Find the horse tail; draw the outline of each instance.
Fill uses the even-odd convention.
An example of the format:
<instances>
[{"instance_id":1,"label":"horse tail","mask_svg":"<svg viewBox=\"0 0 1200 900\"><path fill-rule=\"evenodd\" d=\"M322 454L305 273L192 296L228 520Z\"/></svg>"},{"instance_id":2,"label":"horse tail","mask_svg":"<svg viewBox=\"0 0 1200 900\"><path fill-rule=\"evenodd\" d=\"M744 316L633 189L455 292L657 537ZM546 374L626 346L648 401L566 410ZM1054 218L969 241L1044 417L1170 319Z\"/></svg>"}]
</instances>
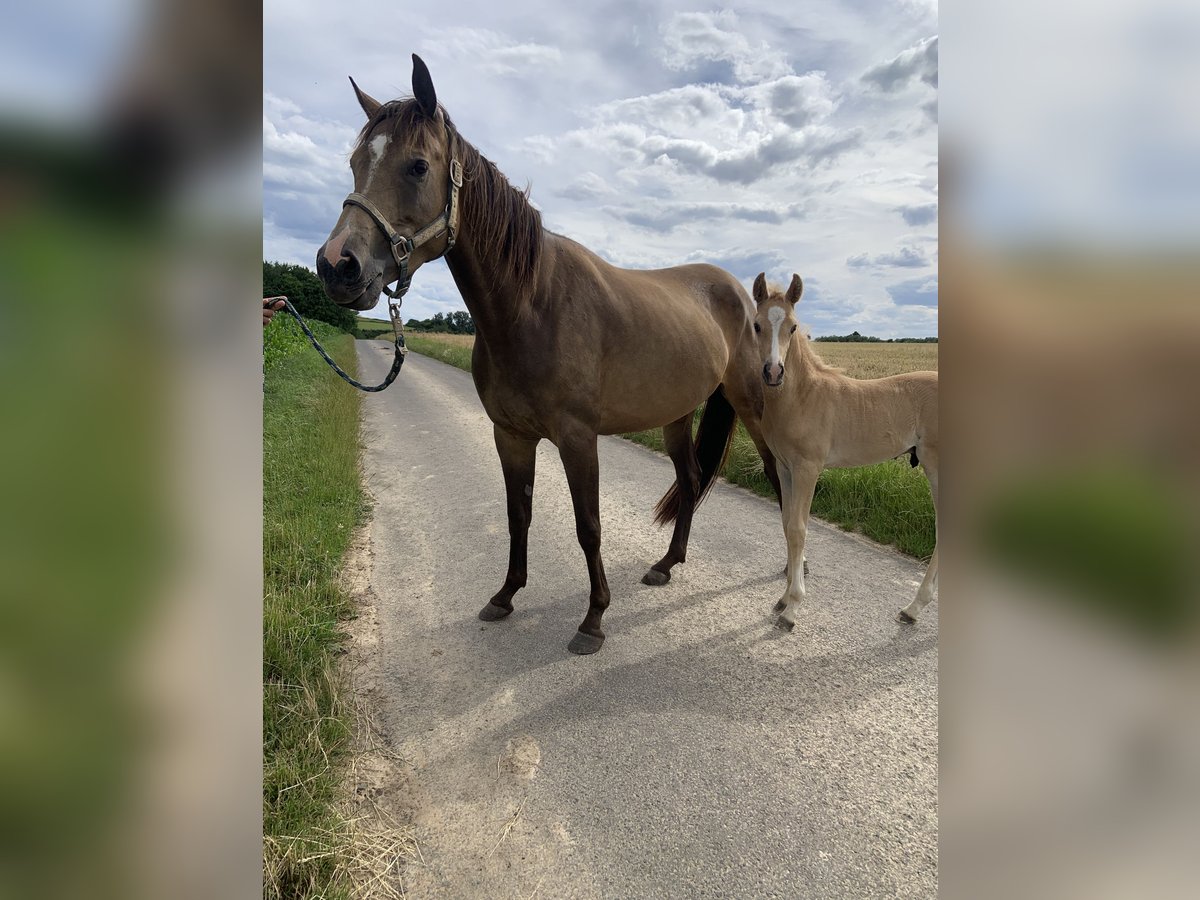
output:
<instances>
[{"instance_id":1,"label":"horse tail","mask_svg":"<svg viewBox=\"0 0 1200 900\"><path fill-rule=\"evenodd\" d=\"M736 425L736 413L719 386L716 391L706 401L695 440L695 451L700 470L698 489L695 505L699 505L710 490L729 453ZM655 506L654 523L664 525L675 521L678 515L681 502L680 486L677 480Z\"/></svg>"}]
</instances>

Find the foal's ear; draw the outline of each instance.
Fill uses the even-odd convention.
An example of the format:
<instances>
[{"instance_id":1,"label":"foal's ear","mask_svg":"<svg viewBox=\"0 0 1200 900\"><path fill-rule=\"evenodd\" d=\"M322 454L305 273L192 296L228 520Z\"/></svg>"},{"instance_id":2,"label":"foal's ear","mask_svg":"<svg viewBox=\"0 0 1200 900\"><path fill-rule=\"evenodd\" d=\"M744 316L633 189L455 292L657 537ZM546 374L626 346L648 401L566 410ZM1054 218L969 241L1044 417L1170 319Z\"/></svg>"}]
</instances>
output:
<instances>
[{"instance_id":1,"label":"foal's ear","mask_svg":"<svg viewBox=\"0 0 1200 900\"><path fill-rule=\"evenodd\" d=\"M361 107L370 120L381 107L381 103L362 91L351 76L350 81L353 87Z\"/></svg>"},{"instance_id":2,"label":"foal's ear","mask_svg":"<svg viewBox=\"0 0 1200 900\"><path fill-rule=\"evenodd\" d=\"M760 304L767 299L768 293L765 276L765 273L760 273L756 278L753 284L753 297L757 305Z\"/></svg>"},{"instance_id":3,"label":"foal's ear","mask_svg":"<svg viewBox=\"0 0 1200 900\"><path fill-rule=\"evenodd\" d=\"M800 276L794 273L792 280L785 294L785 298L789 303L794 305L800 298L803 290L803 284Z\"/></svg>"},{"instance_id":4,"label":"foal's ear","mask_svg":"<svg viewBox=\"0 0 1200 900\"><path fill-rule=\"evenodd\" d=\"M413 67L412 83L415 98L424 114L431 119L436 117L438 105L435 91L430 73L426 65L420 57L412 53Z\"/></svg>"}]
</instances>

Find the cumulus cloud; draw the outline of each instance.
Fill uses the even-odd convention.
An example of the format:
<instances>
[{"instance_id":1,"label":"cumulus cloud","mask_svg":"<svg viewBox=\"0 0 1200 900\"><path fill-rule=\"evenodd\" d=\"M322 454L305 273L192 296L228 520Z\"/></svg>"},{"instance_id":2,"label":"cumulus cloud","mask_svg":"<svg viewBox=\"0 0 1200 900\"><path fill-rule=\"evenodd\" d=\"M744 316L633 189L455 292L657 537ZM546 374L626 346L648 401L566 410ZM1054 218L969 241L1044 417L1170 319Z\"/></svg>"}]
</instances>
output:
<instances>
[{"instance_id":1,"label":"cumulus cloud","mask_svg":"<svg viewBox=\"0 0 1200 900\"><path fill-rule=\"evenodd\" d=\"M602 207L602 211L611 216L634 225L658 231L670 231L680 226L695 222L717 220L743 221L770 224L781 224L791 219L803 217L803 206L798 203L787 205L746 204L733 202L712 201L708 202L659 202L620 207L610 206Z\"/></svg>"},{"instance_id":2,"label":"cumulus cloud","mask_svg":"<svg viewBox=\"0 0 1200 900\"><path fill-rule=\"evenodd\" d=\"M934 35L919 42L888 61L875 66L862 75L862 81L871 87L887 93L895 93L905 88L914 81L919 81L933 88L938 88L938 36Z\"/></svg>"},{"instance_id":3,"label":"cumulus cloud","mask_svg":"<svg viewBox=\"0 0 1200 900\"><path fill-rule=\"evenodd\" d=\"M489 74L507 75L532 69L542 69L562 63L562 53L557 47L531 42L517 42L499 32L478 28L456 27L429 30L429 37L421 43L422 50L460 61L467 60Z\"/></svg>"},{"instance_id":4,"label":"cumulus cloud","mask_svg":"<svg viewBox=\"0 0 1200 900\"><path fill-rule=\"evenodd\" d=\"M936 276L926 276L928 277L907 280L887 287L887 291L896 305L907 306L938 307L938 280Z\"/></svg>"},{"instance_id":5,"label":"cumulus cloud","mask_svg":"<svg viewBox=\"0 0 1200 900\"><path fill-rule=\"evenodd\" d=\"M846 265L851 268L861 269L870 268L921 268L929 265L930 261L921 249L912 247L902 247L896 252L880 254L873 256L864 253L849 257L846 261Z\"/></svg>"},{"instance_id":6,"label":"cumulus cloud","mask_svg":"<svg viewBox=\"0 0 1200 900\"><path fill-rule=\"evenodd\" d=\"M712 61L730 63L735 80L744 83L761 81L791 74L792 70L783 53L772 49L764 42L755 48L740 30L737 14L730 9L717 12L693 12L677 13L661 27L663 43L663 62L670 69L683 70L695 67L698 63Z\"/></svg>"},{"instance_id":7,"label":"cumulus cloud","mask_svg":"<svg viewBox=\"0 0 1200 900\"><path fill-rule=\"evenodd\" d=\"M556 195L565 199L580 200L593 200L616 193L615 189L606 181L594 172L588 171L578 177L565 187L556 191Z\"/></svg>"},{"instance_id":8,"label":"cumulus cloud","mask_svg":"<svg viewBox=\"0 0 1200 900\"><path fill-rule=\"evenodd\" d=\"M938 203L933 203L912 205L904 205L897 207L895 211L899 213L907 224L915 227L927 225L937 221L938 213Z\"/></svg>"}]
</instances>

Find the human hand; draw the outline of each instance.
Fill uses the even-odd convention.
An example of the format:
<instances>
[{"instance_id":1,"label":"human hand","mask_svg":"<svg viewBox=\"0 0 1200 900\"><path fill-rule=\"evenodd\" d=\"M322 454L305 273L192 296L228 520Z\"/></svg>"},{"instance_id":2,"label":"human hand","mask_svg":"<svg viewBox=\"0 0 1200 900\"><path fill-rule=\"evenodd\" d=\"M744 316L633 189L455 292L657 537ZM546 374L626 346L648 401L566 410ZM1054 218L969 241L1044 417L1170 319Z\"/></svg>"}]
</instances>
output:
<instances>
[{"instance_id":1,"label":"human hand","mask_svg":"<svg viewBox=\"0 0 1200 900\"><path fill-rule=\"evenodd\" d=\"M265 328L270 322L275 312L282 309L287 299L285 296L278 296L263 299L263 327Z\"/></svg>"}]
</instances>

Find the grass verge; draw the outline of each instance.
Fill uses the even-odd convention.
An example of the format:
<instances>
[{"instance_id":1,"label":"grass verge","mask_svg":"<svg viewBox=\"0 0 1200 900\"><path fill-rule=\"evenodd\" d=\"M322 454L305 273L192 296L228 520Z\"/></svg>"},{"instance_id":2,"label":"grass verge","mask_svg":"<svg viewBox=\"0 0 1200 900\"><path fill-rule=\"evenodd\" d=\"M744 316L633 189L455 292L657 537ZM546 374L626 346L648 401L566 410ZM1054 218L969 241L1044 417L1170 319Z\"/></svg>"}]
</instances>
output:
<instances>
[{"instance_id":1,"label":"grass verge","mask_svg":"<svg viewBox=\"0 0 1200 900\"><path fill-rule=\"evenodd\" d=\"M350 602L337 580L338 567L353 530L366 511L359 475L359 395L333 376L290 318L278 316L264 334L264 493L263 756L264 898L351 897L342 847L348 842L346 823L334 808L341 762L352 737L352 712L343 698L335 658L341 638L338 621L351 613ZM357 370L352 337L317 321L311 323L318 338L348 372Z\"/></svg>"},{"instance_id":2,"label":"grass verge","mask_svg":"<svg viewBox=\"0 0 1200 900\"><path fill-rule=\"evenodd\" d=\"M412 350L469 372L471 368L473 337L465 335L433 334L417 334L407 333L406 344Z\"/></svg>"},{"instance_id":3,"label":"grass verge","mask_svg":"<svg viewBox=\"0 0 1200 900\"><path fill-rule=\"evenodd\" d=\"M906 458L853 469L828 469L819 477L811 513L844 529L857 532L913 556L926 559L932 554L935 541L935 516L929 486L922 470L910 468ZM909 358L922 368L937 369L937 344L900 345L901 351L888 344L855 344L848 350L838 347L832 352L845 355L830 362L847 368L848 373L862 378L858 371L870 371L872 377L906 371ZM739 420L723 475L727 480L768 498L774 495L753 442ZM470 372L472 337L453 335L414 335L407 340L410 349ZM666 452L660 428L621 436L660 452ZM891 357L904 353L905 364Z\"/></svg>"}]
</instances>

